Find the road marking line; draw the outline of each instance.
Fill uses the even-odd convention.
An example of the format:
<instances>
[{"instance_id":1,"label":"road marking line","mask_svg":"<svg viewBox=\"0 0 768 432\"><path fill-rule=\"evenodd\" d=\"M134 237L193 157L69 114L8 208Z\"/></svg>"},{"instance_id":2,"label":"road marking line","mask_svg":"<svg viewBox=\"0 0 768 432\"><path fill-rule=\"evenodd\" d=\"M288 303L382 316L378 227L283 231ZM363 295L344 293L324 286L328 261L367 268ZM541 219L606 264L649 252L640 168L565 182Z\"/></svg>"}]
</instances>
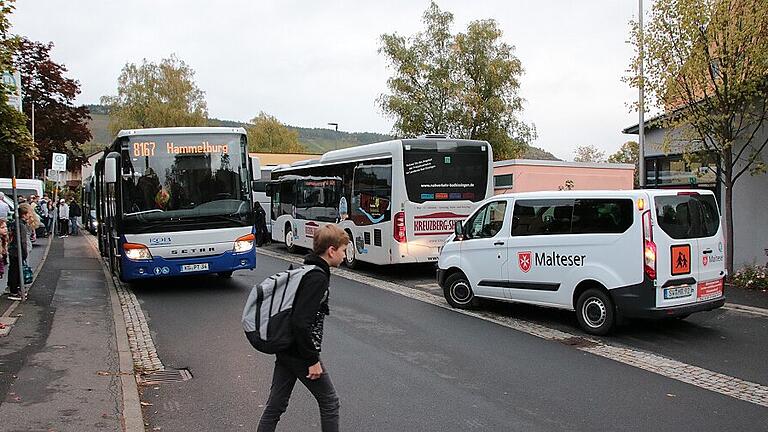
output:
<instances>
[{"instance_id":1,"label":"road marking line","mask_svg":"<svg viewBox=\"0 0 768 432\"><path fill-rule=\"evenodd\" d=\"M768 309L731 303L727 303L722 307L725 309L744 313L764 317L768 317Z\"/></svg>"},{"instance_id":2,"label":"road marking line","mask_svg":"<svg viewBox=\"0 0 768 432\"><path fill-rule=\"evenodd\" d=\"M458 313L478 318L543 339L573 345L576 349L701 388L768 408L768 386L751 382L688 364L649 352L607 343L597 339L586 337L555 329L536 323L505 316L500 316L488 311L471 311L450 308L442 297L402 285L377 279L343 269L333 268L332 272L340 277L379 288ZM258 253L295 263L303 263L302 258L257 248ZM578 345L569 342L580 341Z\"/></svg>"},{"instance_id":3,"label":"road marking line","mask_svg":"<svg viewBox=\"0 0 768 432\"><path fill-rule=\"evenodd\" d=\"M111 274L108 270L92 237L88 236L86 240L93 249L101 264L107 284L114 321L118 355L122 398L122 420L123 432L143 432L145 428L136 377L132 362L132 354L130 350L127 331L121 305L117 295L117 289Z\"/></svg>"}]
</instances>

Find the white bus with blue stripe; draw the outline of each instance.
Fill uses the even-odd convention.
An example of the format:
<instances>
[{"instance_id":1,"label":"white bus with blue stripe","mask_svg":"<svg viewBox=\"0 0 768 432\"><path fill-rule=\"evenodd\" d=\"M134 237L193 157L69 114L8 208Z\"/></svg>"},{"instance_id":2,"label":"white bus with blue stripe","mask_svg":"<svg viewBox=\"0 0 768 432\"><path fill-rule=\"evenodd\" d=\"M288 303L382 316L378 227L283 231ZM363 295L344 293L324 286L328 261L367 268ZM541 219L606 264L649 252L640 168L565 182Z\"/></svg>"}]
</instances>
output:
<instances>
[{"instance_id":1,"label":"white bus with blue stripe","mask_svg":"<svg viewBox=\"0 0 768 432\"><path fill-rule=\"evenodd\" d=\"M240 128L190 127L128 130L120 131L113 144L96 164L96 194L100 249L114 272L124 281L154 278L215 273L223 277L230 277L234 271L255 268L254 227L252 196L252 182L260 177L258 163L249 159L245 129Z\"/></svg>"}]
</instances>

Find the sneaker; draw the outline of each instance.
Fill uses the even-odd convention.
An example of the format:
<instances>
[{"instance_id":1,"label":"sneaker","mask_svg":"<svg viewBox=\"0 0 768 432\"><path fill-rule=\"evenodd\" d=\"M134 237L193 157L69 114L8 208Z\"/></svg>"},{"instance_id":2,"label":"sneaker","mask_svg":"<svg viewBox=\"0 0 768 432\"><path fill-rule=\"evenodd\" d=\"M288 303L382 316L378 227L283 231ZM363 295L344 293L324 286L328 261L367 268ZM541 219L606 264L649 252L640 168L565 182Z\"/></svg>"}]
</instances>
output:
<instances>
[{"instance_id":1,"label":"sneaker","mask_svg":"<svg viewBox=\"0 0 768 432\"><path fill-rule=\"evenodd\" d=\"M21 294L9 294L7 298L8 300L15 301L21 301L22 299L23 298L19 295Z\"/></svg>"}]
</instances>

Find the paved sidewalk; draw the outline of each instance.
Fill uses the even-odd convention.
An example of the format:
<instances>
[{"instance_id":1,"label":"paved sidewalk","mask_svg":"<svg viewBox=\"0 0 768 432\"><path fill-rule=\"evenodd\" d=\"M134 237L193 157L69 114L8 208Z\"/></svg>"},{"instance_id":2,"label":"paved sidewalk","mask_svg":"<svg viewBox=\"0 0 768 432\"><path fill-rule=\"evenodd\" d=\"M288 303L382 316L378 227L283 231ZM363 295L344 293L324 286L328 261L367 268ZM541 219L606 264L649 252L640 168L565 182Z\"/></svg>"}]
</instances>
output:
<instances>
[{"instance_id":1,"label":"paved sidewalk","mask_svg":"<svg viewBox=\"0 0 768 432\"><path fill-rule=\"evenodd\" d=\"M30 290L28 300L17 307L11 315L19 317L11 333L0 340L0 431L85 431L94 430L121 431L121 391L114 321L108 286L97 254L82 235L62 239L54 238L47 258L38 277Z\"/></svg>"}]
</instances>

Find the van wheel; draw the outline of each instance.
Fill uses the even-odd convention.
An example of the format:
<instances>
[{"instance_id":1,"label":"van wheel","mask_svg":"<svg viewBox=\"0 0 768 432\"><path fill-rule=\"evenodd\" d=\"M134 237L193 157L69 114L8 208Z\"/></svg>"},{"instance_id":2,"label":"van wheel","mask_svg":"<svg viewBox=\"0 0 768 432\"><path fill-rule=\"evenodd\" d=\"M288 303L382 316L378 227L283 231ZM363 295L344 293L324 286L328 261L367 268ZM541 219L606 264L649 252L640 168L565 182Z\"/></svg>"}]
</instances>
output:
<instances>
[{"instance_id":1,"label":"van wheel","mask_svg":"<svg viewBox=\"0 0 768 432\"><path fill-rule=\"evenodd\" d=\"M606 335L611 331L614 325L616 315L614 305L608 294L598 289L590 288L579 296L576 307L577 319L582 329L588 333L595 335Z\"/></svg>"},{"instance_id":2,"label":"van wheel","mask_svg":"<svg viewBox=\"0 0 768 432\"><path fill-rule=\"evenodd\" d=\"M344 262L346 267L350 269L355 269L359 267L359 262L356 258L356 252L354 239L350 231L346 231L349 239L348 245L345 254L345 258Z\"/></svg>"},{"instance_id":3,"label":"van wheel","mask_svg":"<svg viewBox=\"0 0 768 432\"><path fill-rule=\"evenodd\" d=\"M449 304L454 308L465 309L473 309L479 307L479 301L474 295L471 285L466 276L461 273L454 273L446 279L443 289L445 298Z\"/></svg>"},{"instance_id":4,"label":"van wheel","mask_svg":"<svg viewBox=\"0 0 768 432\"><path fill-rule=\"evenodd\" d=\"M287 227L286 227L284 240L286 248L289 253L295 253L297 250L297 246L295 245L293 233L291 228Z\"/></svg>"}]
</instances>

